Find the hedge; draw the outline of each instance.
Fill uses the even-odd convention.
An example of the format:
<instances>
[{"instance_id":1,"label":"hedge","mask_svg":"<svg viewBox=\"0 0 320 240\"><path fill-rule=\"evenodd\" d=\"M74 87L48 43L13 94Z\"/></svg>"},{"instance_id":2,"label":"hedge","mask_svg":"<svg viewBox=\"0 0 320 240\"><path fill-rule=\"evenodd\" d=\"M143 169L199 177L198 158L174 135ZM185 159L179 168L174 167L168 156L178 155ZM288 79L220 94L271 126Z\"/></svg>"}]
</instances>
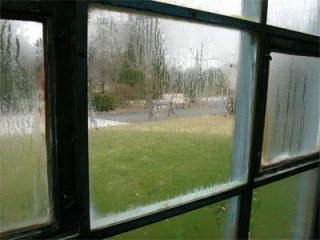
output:
<instances>
[{"instance_id":1,"label":"hedge","mask_svg":"<svg viewBox=\"0 0 320 240\"><path fill-rule=\"evenodd\" d=\"M113 96L109 93L93 93L92 100L92 104L95 110L98 111L110 111L116 108L116 101L114 96Z\"/></svg>"}]
</instances>

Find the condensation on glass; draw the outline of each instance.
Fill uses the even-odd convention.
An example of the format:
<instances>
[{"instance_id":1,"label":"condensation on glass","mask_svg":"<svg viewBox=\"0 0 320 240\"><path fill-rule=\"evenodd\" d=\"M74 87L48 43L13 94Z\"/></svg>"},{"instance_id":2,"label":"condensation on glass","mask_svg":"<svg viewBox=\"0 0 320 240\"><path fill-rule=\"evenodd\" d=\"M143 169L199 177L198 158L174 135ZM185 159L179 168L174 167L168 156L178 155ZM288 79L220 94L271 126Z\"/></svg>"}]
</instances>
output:
<instances>
[{"instance_id":1,"label":"condensation on glass","mask_svg":"<svg viewBox=\"0 0 320 240\"><path fill-rule=\"evenodd\" d=\"M209 205L200 209L159 222L145 227L112 237L111 239L183 239L231 239L236 237L234 236L230 236L229 232L236 232L233 228L237 225L230 225L228 221L229 203L232 199L220 202L213 205Z\"/></svg>"},{"instance_id":2,"label":"condensation on glass","mask_svg":"<svg viewBox=\"0 0 320 240\"><path fill-rule=\"evenodd\" d=\"M249 235L251 239L309 239L312 235L314 214L316 213L315 205L317 197L317 184L319 180L319 168L317 168L300 174L257 189L253 194L253 201L251 213L250 231Z\"/></svg>"},{"instance_id":3,"label":"condensation on glass","mask_svg":"<svg viewBox=\"0 0 320 240\"><path fill-rule=\"evenodd\" d=\"M320 0L268 0L268 11L267 22L268 24L280 27L315 35L320 35Z\"/></svg>"},{"instance_id":4,"label":"condensation on glass","mask_svg":"<svg viewBox=\"0 0 320 240\"><path fill-rule=\"evenodd\" d=\"M50 205L48 187L47 160L47 153L45 133L45 87L43 42L42 38L43 32L43 27L41 23L22 21L5 20L0 19L0 47L1 53L0 90L0 186L0 211L1 235L15 229L48 223L50 219Z\"/></svg>"},{"instance_id":5,"label":"condensation on glass","mask_svg":"<svg viewBox=\"0 0 320 240\"><path fill-rule=\"evenodd\" d=\"M166 3L190 8L220 14L252 21L259 22L260 18L261 0L254 0L256 1L248 0L223 0L225 1L217 0L159 0L154 0L154 1Z\"/></svg>"},{"instance_id":6,"label":"condensation on glass","mask_svg":"<svg viewBox=\"0 0 320 240\"><path fill-rule=\"evenodd\" d=\"M246 32L181 21L134 12L124 12L116 8L91 5L89 12L88 34L89 106L88 112L91 223L93 228L109 225L139 216L171 207L183 202L187 202L243 183L246 178L248 144L242 139L248 139L251 107L250 103L255 56L255 40ZM240 149L239 144L234 143L233 139L242 144Z\"/></svg>"},{"instance_id":7,"label":"condensation on glass","mask_svg":"<svg viewBox=\"0 0 320 240\"><path fill-rule=\"evenodd\" d=\"M268 90L263 143L262 167L294 157L301 156L317 152L319 152L320 146L320 129L319 125L320 107L320 96L319 98L320 89L319 58L281 54L282 53L271 53L272 59L270 64Z\"/></svg>"}]
</instances>

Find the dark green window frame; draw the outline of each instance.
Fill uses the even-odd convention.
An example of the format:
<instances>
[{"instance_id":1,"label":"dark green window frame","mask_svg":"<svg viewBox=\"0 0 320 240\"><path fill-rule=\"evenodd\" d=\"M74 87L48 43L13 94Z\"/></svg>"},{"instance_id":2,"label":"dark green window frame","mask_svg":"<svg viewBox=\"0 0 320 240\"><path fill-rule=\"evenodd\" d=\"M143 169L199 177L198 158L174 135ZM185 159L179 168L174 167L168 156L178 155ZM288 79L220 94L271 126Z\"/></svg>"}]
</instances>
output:
<instances>
[{"instance_id":1,"label":"dark green window frame","mask_svg":"<svg viewBox=\"0 0 320 240\"><path fill-rule=\"evenodd\" d=\"M266 21L267 17L268 0L261 0L261 15L259 24L250 21L168 4L150 1L120 1L112 0L90 1L83 1L44 2L38 1L2 1L0 16L5 19L26 20L38 21L44 23L44 35L46 68L49 85L48 91L50 128L52 132L51 141L51 161L52 184L51 188L53 197L54 217L52 224L48 226L40 226L29 229L18 229L0 237L9 238L53 238L67 237L88 239L92 238L103 238L134 229L194 210L239 195L239 205L237 233L237 238L248 239L253 190L259 187L303 172L312 169L319 168L319 152L307 156L295 158L288 162L270 166L261 170L260 163L268 81L269 56L271 51L298 55L320 57L320 37L267 25ZM250 140L251 144L248 179L247 184L215 194L211 196L143 217L112 226L96 230L90 230L88 154L88 143L87 110L88 106L87 93L87 25L88 5L91 1L119 7L141 10L176 17L181 19L190 20L253 32L258 40L257 57L253 119L253 129ZM314 214L314 230L311 238L319 237L319 211ZM319 210L319 196L315 208Z\"/></svg>"}]
</instances>

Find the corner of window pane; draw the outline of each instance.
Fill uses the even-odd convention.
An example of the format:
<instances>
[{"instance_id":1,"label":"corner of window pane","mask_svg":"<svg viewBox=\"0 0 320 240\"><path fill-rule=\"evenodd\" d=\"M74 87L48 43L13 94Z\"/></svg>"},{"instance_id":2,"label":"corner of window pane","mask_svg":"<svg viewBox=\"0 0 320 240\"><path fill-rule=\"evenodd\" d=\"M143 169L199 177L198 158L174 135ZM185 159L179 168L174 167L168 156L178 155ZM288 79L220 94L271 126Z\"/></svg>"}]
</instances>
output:
<instances>
[{"instance_id":1,"label":"corner of window pane","mask_svg":"<svg viewBox=\"0 0 320 240\"><path fill-rule=\"evenodd\" d=\"M315 35L320 36L320 2L317 0L268 0L268 16L267 23L276 26Z\"/></svg>"},{"instance_id":2,"label":"corner of window pane","mask_svg":"<svg viewBox=\"0 0 320 240\"><path fill-rule=\"evenodd\" d=\"M251 214L249 238L253 239L309 239L312 234L312 230L314 216L316 213L317 190L319 178L319 168L316 168L297 175L272 183L257 189L253 193L253 200Z\"/></svg>"}]
</instances>

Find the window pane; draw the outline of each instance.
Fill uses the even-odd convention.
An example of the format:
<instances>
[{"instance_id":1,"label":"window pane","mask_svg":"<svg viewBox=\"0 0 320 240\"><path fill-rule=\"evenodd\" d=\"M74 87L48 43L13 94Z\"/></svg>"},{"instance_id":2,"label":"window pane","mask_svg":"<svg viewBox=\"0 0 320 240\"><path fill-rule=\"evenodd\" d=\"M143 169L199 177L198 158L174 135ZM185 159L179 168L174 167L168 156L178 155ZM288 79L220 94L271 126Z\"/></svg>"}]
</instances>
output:
<instances>
[{"instance_id":1,"label":"window pane","mask_svg":"<svg viewBox=\"0 0 320 240\"><path fill-rule=\"evenodd\" d=\"M319 115L320 107L319 90L320 86L319 63L319 58L288 55L277 53L272 53L272 60L270 64L268 89L267 98L267 106L265 124L263 150L262 165L264 166L284 160L289 158L312 153L319 151L320 143Z\"/></svg>"},{"instance_id":2,"label":"window pane","mask_svg":"<svg viewBox=\"0 0 320 240\"><path fill-rule=\"evenodd\" d=\"M226 235L228 239L235 238L229 235L229 232L236 232L228 227L234 228L236 226L227 224L225 223L230 219L228 218L229 206L228 201L224 201L219 203L212 205L175 217L126 233L116 236L110 239L226 239Z\"/></svg>"},{"instance_id":3,"label":"window pane","mask_svg":"<svg viewBox=\"0 0 320 240\"><path fill-rule=\"evenodd\" d=\"M314 208L315 204L319 169L315 169L303 173L260 188L254 191L252 212L250 230L250 238L253 239L310 239L310 231L312 231L312 221L315 210Z\"/></svg>"},{"instance_id":4,"label":"window pane","mask_svg":"<svg viewBox=\"0 0 320 240\"><path fill-rule=\"evenodd\" d=\"M237 185L245 180L247 148L246 142L249 126L251 87L255 44L254 40L248 33L227 29L147 15L141 15L134 12L126 13L114 8L102 8L92 7L89 12L89 110L88 115L89 125L90 190L92 223L94 228L121 221L207 195ZM235 142L233 149L233 132L237 141L242 141L241 151ZM246 51L246 59L240 62L242 51ZM234 132L234 118L242 118L236 123ZM237 111L235 115L235 104L237 100ZM241 94L234 93L241 88ZM236 154L232 157L232 148ZM237 161L232 165L233 157Z\"/></svg>"},{"instance_id":5,"label":"window pane","mask_svg":"<svg viewBox=\"0 0 320 240\"><path fill-rule=\"evenodd\" d=\"M320 36L320 1L316 0L268 0L268 16L267 20L268 24L284 28L288 28L293 30Z\"/></svg>"},{"instance_id":6,"label":"window pane","mask_svg":"<svg viewBox=\"0 0 320 240\"><path fill-rule=\"evenodd\" d=\"M1 33L0 37L1 53L0 122L0 194L0 220L2 233L17 228L46 223L49 221L50 206L48 189L47 158L45 131L45 86L44 67L43 44L42 40L43 30L42 24L33 22L4 20L0 19L0 25Z\"/></svg>"},{"instance_id":7,"label":"window pane","mask_svg":"<svg viewBox=\"0 0 320 240\"><path fill-rule=\"evenodd\" d=\"M220 14L244 19L259 22L260 20L260 16L261 0L254 0L256 1L248 0L223 0L223 2L220 0L196 0L198 1L190 0L155 0L155 1L167 3L171 4L190 8Z\"/></svg>"}]
</instances>

